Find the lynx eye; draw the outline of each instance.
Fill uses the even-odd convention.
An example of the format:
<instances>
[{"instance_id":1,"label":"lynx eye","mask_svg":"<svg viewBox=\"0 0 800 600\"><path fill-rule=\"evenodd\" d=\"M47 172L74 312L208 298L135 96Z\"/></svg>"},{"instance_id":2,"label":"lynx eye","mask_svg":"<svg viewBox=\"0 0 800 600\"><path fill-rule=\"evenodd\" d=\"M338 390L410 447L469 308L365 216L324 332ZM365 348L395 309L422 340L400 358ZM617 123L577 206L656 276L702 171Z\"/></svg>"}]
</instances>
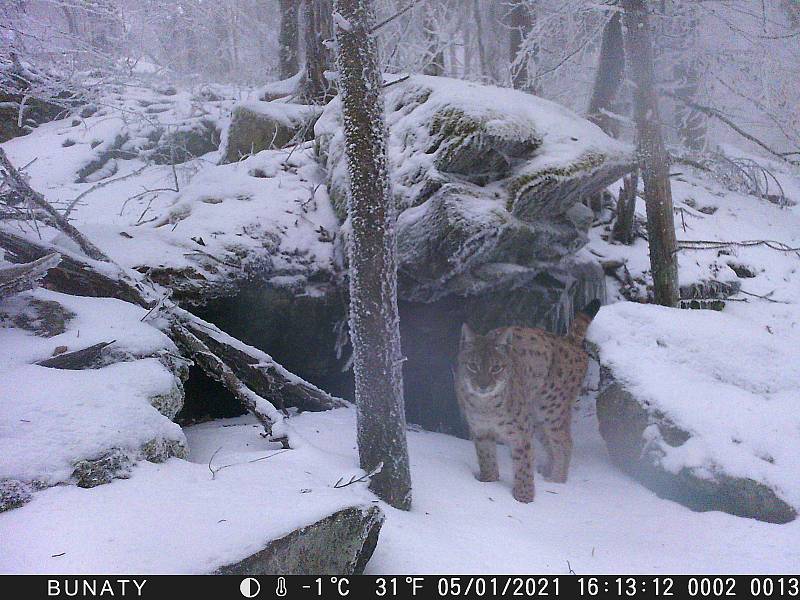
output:
<instances>
[{"instance_id":1,"label":"lynx eye","mask_svg":"<svg viewBox=\"0 0 800 600\"><path fill-rule=\"evenodd\" d=\"M499 364L495 364L491 369L491 373L496 375L503 371L504 367L503 365Z\"/></svg>"},{"instance_id":2,"label":"lynx eye","mask_svg":"<svg viewBox=\"0 0 800 600\"><path fill-rule=\"evenodd\" d=\"M466 366L469 371L473 373L477 373L478 371L478 367L477 363L473 362L468 362Z\"/></svg>"}]
</instances>

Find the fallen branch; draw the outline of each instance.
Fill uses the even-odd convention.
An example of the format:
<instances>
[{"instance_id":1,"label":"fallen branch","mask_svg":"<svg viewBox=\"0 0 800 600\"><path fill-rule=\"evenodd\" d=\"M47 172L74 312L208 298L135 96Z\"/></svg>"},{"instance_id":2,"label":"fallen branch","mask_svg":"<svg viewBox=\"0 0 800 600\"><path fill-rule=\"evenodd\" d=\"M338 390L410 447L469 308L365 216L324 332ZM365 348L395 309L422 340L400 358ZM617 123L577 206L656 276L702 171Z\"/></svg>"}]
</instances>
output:
<instances>
[{"instance_id":1,"label":"fallen branch","mask_svg":"<svg viewBox=\"0 0 800 600\"><path fill-rule=\"evenodd\" d=\"M69 236L89 258L104 262L111 262L108 256L86 238L59 213L46 200L43 195L31 188L27 181L17 169L10 163L4 150L0 147L0 164L6 172L5 181L12 190L34 208L42 210L62 232Z\"/></svg>"},{"instance_id":2,"label":"fallen branch","mask_svg":"<svg viewBox=\"0 0 800 600\"><path fill-rule=\"evenodd\" d=\"M199 339L180 322L176 321L172 325L170 329L174 340L209 376L223 384L234 397L255 416L264 427L266 432L271 435L275 424L283 421L283 415L276 409L274 405L249 389L220 358L216 355Z\"/></svg>"},{"instance_id":3,"label":"fallen branch","mask_svg":"<svg viewBox=\"0 0 800 600\"><path fill-rule=\"evenodd\" d=\"M792 160L787 157L797 154L799 152L780 152L774 149L758 138L744 130L717 109L709 106L702 105L682 97L668 90L663 90L664 94L688 107L706 115L717 119L740 135L768 152L772 155L788 163L796 166L800 165L800 161Z\"/></svg>"},{"instance_id":4,"label":"fallen branch","mask_svg":"<svg viewBox=\"0 0 800 600\"><path fill-rule=\"evenodd\" d=\"M209 460L208 467L212 475L212 480L214 480L217 473L226 468L259 462L268 459L285 452L291 448L285 448L268 455L254 459L246 461L228 464L217 467L211 466L216 454L223 448L221 447L214 452Z\"/></svg>"},{"instance_id":5,"label":"fallen branch","mask_svg":"<svg viewBox=\"0 0 800 600\"><path fill-rule=\"evenodd\" d=\"M98 267L67 251L42 242L33 241L0 228L0 245L6 252L6 258L15 262L28 263L55 253L60 253L61 260L57 266L51 268L42 279L42 283L51 289L68 294L93 297L110 297L119 299L149 308L149 303L139 285L130 278L124 279L115 278L99 271Z\"/></svg>"},{"instance_id":6,"label":"fallen branch","mask_svg":"<svg viewBox=\"0 0 800 600\"><path fill-rule=\"evenodd\" d=\"M59 369L70 370L81 370L89 367L95 363L100 357L105 348L117 340L99 343L80 350L60 354L36 363L40 366Z\"/></svg>"},{"instance_id":7,"label":"fallen branch","mask_svg":"<svg viewBox=\"0 0 800 600\"><path fill-rule=\"evenodd\" d=\"M47 274L48 270L56 266L61 260L61 255L55 252L43 256L27 263L8 267L0 268L0 298L8 296L24 291L35 288L41 279Z\"/></svg>"},{"instance_id":8,"label":"fallen branch","mask_svg":"<svg viewBox=\"0 0 800 600\"><path fill-rule=\"evenodd\" d=\"M239 379L257 394L283 409L285 402L302 410L317 411L349 406L344 400L334 397L290 372L278 363L268 354L244 343L207 322L178 307L173 307L170 311L174 318L209 349L214 354L220 357L228 364Z\"/></svg>"},{"instance_id":9,"label":"fallen branch","mask_svg":"<svg viewBox=\"0 0 800 600\"><path fill-rule=\"evenodd\" d=\"M678 240L678 249L703 250L710 250L721 249L731 247L745 247L764 246L774 250L786 253L794 253L800 258L800 247L792 247L782 242L771 240L722 241L708 240Z\"/></svg>"},{"instance_id":10,"label":"fallen branch","mask_svg":"<svg viewBox=\"0 0 800 600\"><path fill-rule=\"evenodd\" d=\"M110 265L94 265L64 250L61 263L51 268L44 277L46 285L60 292L81 296L112 297L136 304L165 318L159 323L163 331L188 353L209 376L219 381L251 412L258 418L269 432L283 417L272 401L283 409L286 399L301 410L324 410L348 405L345 401L333 397L285 369L267 354L240 341L171 302L158 289L145 287L130 274L93 246L37 193L26 182L0 149L0 162L7 171L6 182L21 190L54 220L55 226L75 240L90 257ZM0 229L0 245L14 259L24 262L31 262L53 253L52 246L35 242Z\"/></svg>"},{"instance_id":11,"label":"fallen branch","mask_svg":"<svg viewBox=\"0 0 800 600\"><path fill-rule=\"evenodd\" d=\"M59 292L82 296L117 298L150 309L166 319L168 325L164 331L173 338L175 333L172 323L178 323L201 342L207 350L229 366L231 370L250 390L281 408L286 404L303 410L317 411L346 406L346 401L334 397L290 372L264 352L244 343L169 301L163 293L159 296L124 274L118 279L99 272L94 265L64 251L60 263L49 270L42 280L46 286ZM0 228L0 246L6 250L8 258L22 262L34 261L53 253L53 246L29 240Z\"/></svg>"}]
</instances>

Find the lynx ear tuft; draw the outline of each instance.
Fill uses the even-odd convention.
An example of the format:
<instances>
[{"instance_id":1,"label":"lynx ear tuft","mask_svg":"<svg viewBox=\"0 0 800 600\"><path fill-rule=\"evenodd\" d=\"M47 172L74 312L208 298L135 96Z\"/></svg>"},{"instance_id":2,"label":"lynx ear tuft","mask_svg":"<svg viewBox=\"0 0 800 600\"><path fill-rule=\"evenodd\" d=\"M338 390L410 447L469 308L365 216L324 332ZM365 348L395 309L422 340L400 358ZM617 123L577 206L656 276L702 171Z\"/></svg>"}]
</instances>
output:
<instances>
[{"instance_id":1,"label":"lynx ear tuft","mask_svg":"<svg viewBox=\"0 0 800 600\"><path fill-rule=\"evenodd\" d=\"M509 327L504 330L498 337L497 342L497 346L505 346L510 344L512 340L513 334L513 329Z\"/></svg>"},{"instance_id":2,"label":"lynx ear tuft","mask_svg":"<svg viewBox=\"0 0 800 600\"><path fill-rule=\"evenodd\" d=\"M473 331L467 323L463 323L461 331L461 344L468 344L473 342L476 336L475 332Z\"/></svg>"}]
</instances>

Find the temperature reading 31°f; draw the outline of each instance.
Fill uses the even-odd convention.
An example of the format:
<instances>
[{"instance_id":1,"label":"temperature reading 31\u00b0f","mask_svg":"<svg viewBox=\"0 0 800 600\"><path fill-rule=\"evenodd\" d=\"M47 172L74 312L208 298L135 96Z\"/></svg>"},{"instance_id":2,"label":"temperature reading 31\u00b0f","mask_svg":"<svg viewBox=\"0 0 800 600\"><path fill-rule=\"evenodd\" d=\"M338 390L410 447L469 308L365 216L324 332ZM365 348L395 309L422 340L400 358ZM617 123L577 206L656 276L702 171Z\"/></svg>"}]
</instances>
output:
<instances>
[{"instance_id":1,"label":"temperature reading 31\u00b0f","mask_svg":"<svg viewBox=\"0 0 800 600\"><path fill-rule=\"evenodd\" d=\"M403 582L407 585L411 587L410 592L413 597L422 589L422 584L425 578L419 577L406 577L400 582L397 577L387 578L380 577L376 579L376 590L375 592L378 597L383 597L387 596L392 597L397 596L398 592L398 584Z\"/></svg>"}]
</instances>

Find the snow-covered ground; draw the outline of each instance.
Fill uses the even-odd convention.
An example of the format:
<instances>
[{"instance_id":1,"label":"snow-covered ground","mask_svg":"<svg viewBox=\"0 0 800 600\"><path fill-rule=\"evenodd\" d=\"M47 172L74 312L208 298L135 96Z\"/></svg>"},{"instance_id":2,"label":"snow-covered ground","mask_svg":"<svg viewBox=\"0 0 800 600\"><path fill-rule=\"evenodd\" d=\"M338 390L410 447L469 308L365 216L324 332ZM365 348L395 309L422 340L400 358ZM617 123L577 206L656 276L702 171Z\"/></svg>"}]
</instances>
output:
<instances>
[{"instance_id":1,"label":"snow-covered ground","mask_svg":"<svg viewBox=\"0 0 800 600\"><path fill-rule=\"evenodd\" d=\"M714 512L698 513L658 497L613 467L597 428L591 392L578 403L574 429L575 449L569 481L562 485L539 481L536 502L523 506L510 497L510 458L501 451L502 482L476 482L474 450L469 442L436 433L409 431L414 491L413 511L406 513L382 506L388 516L369 573L624 572L792 572L800 562L800 520L781 526ZM336 490L334 482L358 473L353 410L342 410L290 418L294 450L280 452L258 435L259 429L250 417L193 426L184 430L191 454L188 461L173 458L162 464L139 463L128 478L87 490L72 486L56 486L36 493L27 505L0 514L0 573L108 572L206 572L253 554L268 540L353 503L378 502L361 483ZM329 269L334 254L330 235L338 226L310 149L267 151L234 164L218 166L216 152L178 167L179 191L163 191L174 183L171 167L138 163L119 160L111 184L75 183L75 174L93 155L92 141L112 139L125 123L99 114L73 127L69 121L50 123L3 146L15 164L27 166L33 185L62 210L84 192L72 215L76 225L123 266L191 267L212 280L228 260L238 269L242 256L279 241L275 274ZM671 391L681 400L703 388L703 401L737 395L740 411L718 428L707 410L701 421L720 436L701 453L673 457L678 467L692 460L722 457L751 475L753 460L768 472L761 478L788 492L790 502L800 502L796 479L799 399L797 361L800 354L800 255L759 246L680 251L681 284L713 279L740 282L743 292L729 301L722 315L701 310L682 315L680 332L659 327L649 315L637 328L636 311L659 311L654 307L612 308L595 333L608 343L630 344L622 357L609 355L609 360L650 358L653 366L630 371L649 392L667 392L668 379L681 377L684 387ZM800 247L800 207L780 208L764 200L728 190L683 166L683 174L672 179L679 240L773 240ZM0 367L14 368L14 389L4 383L0 401L15 389L33 403L6 409L13 418L29 420L24 411L53 399L34 395L38 367L27 364L49 356L57 344L77 348L76 340L34 339L16 330L1 331L7 350ZM626 246L606 242L604 226L596 226L584 254L605 260L624 261L633 279L643 277L649 267L645 240ZM0 424L3 476L26 477L24 455L12 464L9 450L25 443L23 428ZM35 476L52 472L58 482L68 476L68 458L41 446ZM93 334L79 323L81 345L113 339L108 322ZM800 177L779 173L788 197L800 202ZM730 436L744 440L747 456L730 453ZM65 239L44 228L44 239L74 250ZM141 308L129 314L131 335L137 336ZM179 96L167 115L193 108ZM609 302L621 301L616 284L609 279ZM721 348L708 342L709 332L725 341ZM78 375L65 372L53 386ZM692 406L684 405L687 420L693 419ZM121 378L107 377L105 383L120 384ZM139 397L135 406L150 410ZM736 271L753 274L741 280Z\"/></svg>"},{"instance_id":2,"label":"snow-covered ground","mask_svg":"<svg viewBox=\"0 0 800 600\"><path fill-rule=\"evenodd\" d=\"M773 573L794 571L800 563L800 521L778 526L718 513L696 513L652 493L613 468L598 432L590 397L580 401L575 426L576 447L570 479L565 485L539 481L536 501L523 506L510 496L510 457L501 450L501 482L478 483L472 443L443 434L409 431L414 497L413 510L407 513L382 505L388 516L367 573L570 573L630 572L635 573ZM250 416L189 427L190 463L173 459L161 465L140 464L132 477L90 490L62 486L41 492L26 506L0 515L0 572L116 572L202 572L247 556L266 540L299 525L297 514L309 520L347 504L376 501L361 483L334 490L335 481L358 472L353 409L340 409L326 413L306 413L291 420L303 443L299 449L276 454L273 445L260 438L255 421ZM215 467L236 463L212 476L208 465ZM258 462L245 462L272 455Z\"/></svg>"}]
</instances>

